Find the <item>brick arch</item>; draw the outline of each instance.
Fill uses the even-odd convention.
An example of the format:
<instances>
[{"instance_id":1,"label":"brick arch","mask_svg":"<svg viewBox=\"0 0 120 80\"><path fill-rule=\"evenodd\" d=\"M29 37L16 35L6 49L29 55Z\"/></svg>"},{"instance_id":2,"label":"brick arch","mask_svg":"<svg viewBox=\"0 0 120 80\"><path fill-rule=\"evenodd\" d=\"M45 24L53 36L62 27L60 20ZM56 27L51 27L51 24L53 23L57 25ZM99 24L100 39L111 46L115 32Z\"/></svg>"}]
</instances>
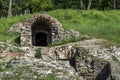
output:
<instances>
[{"instance_id":1,"label":"brick arch","mask_svg":"<svg viewBox=\"0 0 120 80\"><path fill-rule=\"evenodd\" d=\"M47 45L51 43L53 43L51 42L55 40L51 38L53 38L53 34L56 35L57 35L57 28L62 26L60 22L56 19L51 16L50 16L46 14L39 14L35 16L34 16L31 18L25 21L22 27L21 28L21 46L36 46L38 43L35 41L40 41L40 40L42 41L47 41L45 42L39 42L42 43L47 43ZM41 35L46 35L46 37L45 37ZM46 40L41 40L43 39L48 39ZM38 38L38 37L42 37L40 38L42 39ZM39 40L35 40L38 39L39 39ZM35 36L39 36L37 37Z\"/></svg>"},{"instance_id":2,"label":"brick arch","mask_svg":"<svg viewBox=\"0 0 120 80\"><path fill-rule=\"evenodd\" d=\"M50 16L47 14L39 14L27 20L26 21L24 24L26 26L32 26L35 22L39 21L43 21L48 24L52 27L57 27L62 26L60 22L56 19L51 16Z\"/></svg>"}]
</instances>

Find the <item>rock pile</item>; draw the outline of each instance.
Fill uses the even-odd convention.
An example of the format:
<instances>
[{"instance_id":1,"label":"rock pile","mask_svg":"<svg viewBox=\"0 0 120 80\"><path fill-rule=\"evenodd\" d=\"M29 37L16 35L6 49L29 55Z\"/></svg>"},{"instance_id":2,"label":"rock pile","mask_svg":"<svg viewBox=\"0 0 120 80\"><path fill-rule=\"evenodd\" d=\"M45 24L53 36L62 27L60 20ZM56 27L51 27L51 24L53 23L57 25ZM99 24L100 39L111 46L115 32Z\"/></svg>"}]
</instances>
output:
<instances>
[{"instance_id":1,"label":"rock pile","mask_svg":"<svg viewBox=\"0 0 120 80\"><path fill-rule=\"evenodd\" d=\"M6 67L8 67L8 69L9 70L6 70L0 73L0 79L6 79L10 78L8 79L15 78L12 80L21 79L25 80L27 79L34 80L38 80L43 79L50 75L54 75L58 80L75 80L77 79L82 80L82 77L78 75L75 71L68 63L68 61L56 61L54 60L50 61L46 61L42 59L38 59L25 57L20 58L12 59L6 62ZM10 68L12 68L12 70L9 69ZM19 77L16 77L17 76Z\"/></svg>"},{"instance_id":2,"label":"rock pile","mask_svg":"<svg viewBox=\"0 0 120 80\"><path fill-rule=\"evenodd\" d=\"M0 58L0 64L1 70L3 70L0 74L0 79L4 80L11 77L13 78L14 77L19 76L19 79L26 79L35 80L43 78L48 76L52 74L58 78L58 80L64 80L62 79L69 80L73 80L75 79L82 80L83 78L87 80L92 80L96 79L101 78L102 75L106 75L108 79L108 80L113 79L119 80L120 78L120 76L117 74L120 74L119 65L119 56L120 48L115 46L108 48L103 48L101 45L104 40L98 39L94 39L90 40L87 40L74 43L70 43L65 45L50 47L52 48L45 48L41 49L41 53L42 55L41 59L36 59L35 56L36 51L37 47L17 47L10 44L4 43L5 42L0 42L0 51L3 53L0 53L0 55L10 50L16 51L16 49L19 49L23 51L25 55L16 57L6 57ZM70 65L70 61L66 61L66 57L65 56L63 60L56 59L55 52L54 54L55 50L57 50L61 56L62 58L64 53L68 53L67 52L72 45L73 49L79 48L78 51L80 55L79 54L77 58L76 56L76 68L78 72L75 71L74 66ZM113 56L115 56L115 59L113 59ZM101 80L105 80L103 78L103 76ZM8 47L12 49L10 49L6 48ZM15 55L20 55L16 53ZM50 55L51 53L55 55ZM7 70L3 71L5 70L3 69L9 69ZM106 73L110 72L109 73L109 74ZM65 61L63 61L64 59ZM105 76L104 78L106 78ZM111 75L111 78L110 77Z\"/></svg>"},{"instance_id":3,"label":"rock pile","mask_svg":"<svg viewBox=\"0 0 120 80\"><path fill-rule=\"evenodd\" d=\"M56 37L55 35L56 39L55 37L55 42L61 42L63 40L71 38L80 38L82 36L79 32L72 30L74 29L66 30L66 31L61 27L58 28L58 33Z\"/></svg>"},{"instance_id":4,"label":"rock pile","mask_svg":"<svg viewBox=\"0 0 120 80\"><path fill-rule=\"evenodd\" d=\"M13 46L15 45L8 43L10 42L0 42L0 53L4 53L11 52L15 53L20 52L24 52L19 48L21 47Z\"/></svg>"},{"instance_id":5,"label":"rock pile","mask_svg":"<svg viewBox=\"0 0 120 80\"><path fill-rule=\"evenodd\" d=\"M114 46L110 48L112 56L115 56L118 60L119 62L120 60L120 47L118 47Z\"/></svg>"}]
</instances>

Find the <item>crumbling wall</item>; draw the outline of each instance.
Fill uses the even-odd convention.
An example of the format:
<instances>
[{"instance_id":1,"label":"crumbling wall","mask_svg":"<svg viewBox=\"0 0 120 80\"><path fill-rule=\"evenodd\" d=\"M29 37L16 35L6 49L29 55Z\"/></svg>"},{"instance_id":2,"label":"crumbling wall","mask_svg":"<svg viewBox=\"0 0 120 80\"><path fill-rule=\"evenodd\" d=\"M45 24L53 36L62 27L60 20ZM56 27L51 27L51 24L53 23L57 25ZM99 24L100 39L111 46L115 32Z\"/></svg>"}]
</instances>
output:
<instances>
[{"instance_id":1,"label":"crumbling wall","mask_svg":"<svg viewBox=\"0 0 120 80\"><path fill-rule=\"evenodd\" d=\"M74 38L78 38L82 35L78 32L73 30L73 29L68 30L64 30L62 27L62 24L56 19L46 14L38 14L38 15L31 17L33 18L27 19L24 23L20 23L20 22L17 24L15 24L11 27L10 28L8 31L10 33L15 32L19 32L20 34L20 42L21 46L33 46L32 43L32 28L33 30L36 26L40 27L42 27L38 25L41 24L41 23L47 25L47 27L48 27L50 31L47 32L50 34L51 38L52 38L50 42L54 43L58 43L63 41L64 40L72 37ZM39 31L44 28L37 28L38 30L36 31ZM44 25L43 27L45 27Z\"/></svg>"},{"instance_id":2,"label":"crumbling wall","mask_svg":"<svg viewBox=\"0 0 120 80\"><path fill-rule=\"evenodd\" d=\"M49 25L49 27L52 31L51 35L52 33L52 37L53 35L55 37L57 34L57 28L62 26L60 22L59 22L54 18L46 14L39 14L27 20L23 25L22 27L21 25L21 46L32 46L32 30L31 30L34 23L38 22L39 23L43 23ZM54 41L54 38L52 38L52 41Z\"/></svg>"}]
</instances>

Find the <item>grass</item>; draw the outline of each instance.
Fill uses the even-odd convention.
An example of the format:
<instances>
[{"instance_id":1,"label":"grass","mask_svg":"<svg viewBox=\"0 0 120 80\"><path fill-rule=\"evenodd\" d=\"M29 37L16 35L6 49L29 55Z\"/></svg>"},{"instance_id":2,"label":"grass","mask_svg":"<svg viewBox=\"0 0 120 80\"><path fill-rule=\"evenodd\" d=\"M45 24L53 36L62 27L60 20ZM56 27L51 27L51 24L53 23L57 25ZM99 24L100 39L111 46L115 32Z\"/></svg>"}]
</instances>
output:
<instances>
[{"instance_id":1,"label":"grass","mask_svg":"<svg viewBox=\"0 0 120 80\"><path fill-rule=\"evenodd\" d=\"M15 42L14 40L18 37L18 33L17 35L16 33L10 34L7 32L10 27L14 24L17 24L19 22L23 22L27 19L33 16L34 15L36 14L26 14L28 15L23 15L14 17L4 18L0 18L0 29L1 27L0 32L0 41L6 41L10 39Z\"/></svg>"},{"instance_id":2,"label":"grass","mask_svg":"<svg viewBox=\"0 0 120 80\"><path fill-rule=\"evenodd\" d=\"M46 77L38 80L59 80L54 76L56 75L49 75Z\"/></svg>"},{"instance_id":3,"label":"grass","mask_svg":"<svg viewBox=\"0 0 120 80\"><path fill-rule=\"evenodd\" d=\"M46 13L58 19L62 24L64 29L73 29L78 31L84 34L88 34L90 36L97 38L107 39L107 40L118 43L119 45L120 43L120 35L119 37L120 33L120 11L113 11L115 10L107 11L103 11L91 10L87 11L83 10L75 10L67 9L63 10L65 9L61 9L59 10L55 10L47 12L39 12L42 13ZM7 18L1 18L0 21L0 28L1 26L0 33L0 40L6 40L10 38L10 37L13 38L16 36L12 36L12 37L7 35L6 32L10 26L11 27L14 24L19 22L23 22L30 17L36 14L27 14L29 15L24 15L15 17Z\"/></svg>"},{"instance_id":4,"label":"grass","mask_svg":"<svg viewBox=\"0 0 120 80\"><path fill-rule=\"evenodd\" d=\"M52 16L57 17L58 20L62 23L64 28L66 29L70 29L71 28L85 34L88 34L89 36L93 36L93 37L106 39L111 41L114 42L120 43L120 36L119 38L120 32L120 11L99 11L93 10L87 11L71 10L62 10L59 12L59 16L58 14L55 14L56 15L51 14ZM59 10L57 11L53 11L56 13L59 11Z\"/></svg>"}]
</instances>

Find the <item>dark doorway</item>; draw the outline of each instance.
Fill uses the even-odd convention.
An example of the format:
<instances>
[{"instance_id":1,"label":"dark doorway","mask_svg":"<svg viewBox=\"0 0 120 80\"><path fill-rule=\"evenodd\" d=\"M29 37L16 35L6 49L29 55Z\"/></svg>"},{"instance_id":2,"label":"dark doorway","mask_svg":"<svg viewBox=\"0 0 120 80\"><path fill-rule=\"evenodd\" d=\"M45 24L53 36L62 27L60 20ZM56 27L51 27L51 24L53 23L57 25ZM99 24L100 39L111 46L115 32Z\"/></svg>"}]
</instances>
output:
<instances>
[{"instance_id":1,"label":"dark doorway","mask_svg":"<svg viewBox=\"0 0 120 80\"><path fill-rule=\"evenodd\" d=\"M36 46L47 46L48 45L47 38L47 34L46 34L42 32L38 32L40 33L36 33L35 36L35 42Z\"/></svg>"}]
</instances>

